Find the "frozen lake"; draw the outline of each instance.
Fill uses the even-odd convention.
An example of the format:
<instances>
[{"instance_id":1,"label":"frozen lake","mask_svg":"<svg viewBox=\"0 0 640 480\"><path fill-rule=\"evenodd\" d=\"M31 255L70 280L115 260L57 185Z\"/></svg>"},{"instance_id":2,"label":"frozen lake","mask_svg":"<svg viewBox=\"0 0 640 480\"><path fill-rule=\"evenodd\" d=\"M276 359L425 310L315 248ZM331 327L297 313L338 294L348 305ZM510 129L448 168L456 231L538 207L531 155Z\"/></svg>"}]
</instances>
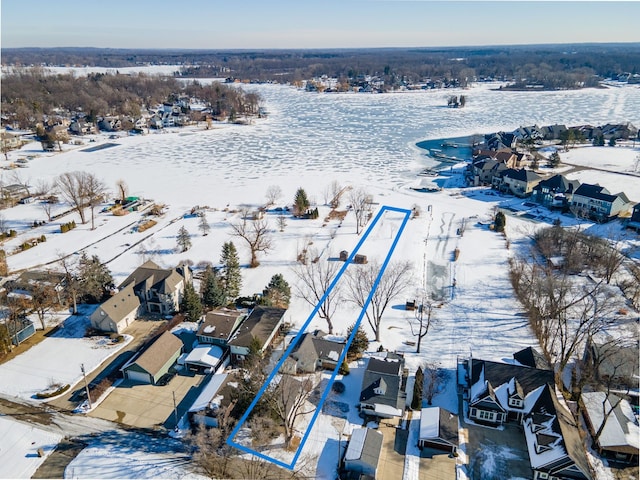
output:
<instances>
[{"instance_id":1,"label":"frozen lake","mask_svg":"<svg viewBox=\"0 0 640 480\"><path fill-rule=\"evenodd\" d=\"M263 202L265 187L295 171L296 185L282 186L286 196L302 185L316 183L321 175L323 187L334 178L379 187L396 188L412 179L419 170L433 164L415 144L424 140L512 130L521 125L563 123L569 125L629 122L640 126L640 87L630 87L554 92L504 92L492 90L486 85L467 90L441 90L386 94L315 94L280 85L246 85L246 90L260 92L269 115L266 120L258 120L251 126L235 126L196 133L155 134L118 140L120 146L90 153L77 151L34 161L29 175L56 175L64 171L80 169L98 172L109 185L121 178L126 178L133 193L161 199L178 186L185 206L206 202L211 190L233 196L237 188L244 188L247 202ZM461 93L467 96L467 106L462 109L446 108L446 96Z\"/></svg>"}]
</instances>

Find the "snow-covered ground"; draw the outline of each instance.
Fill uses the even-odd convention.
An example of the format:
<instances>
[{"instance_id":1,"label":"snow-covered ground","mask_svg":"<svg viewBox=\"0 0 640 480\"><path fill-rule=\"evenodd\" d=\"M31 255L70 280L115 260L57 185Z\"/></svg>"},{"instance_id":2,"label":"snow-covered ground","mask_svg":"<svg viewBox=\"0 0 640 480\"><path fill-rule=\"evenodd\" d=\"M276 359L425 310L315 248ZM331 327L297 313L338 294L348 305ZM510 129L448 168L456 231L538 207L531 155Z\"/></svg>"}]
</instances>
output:
<instances>
[{"instance_id":1,"label":"snow-covered ground","mask_svg":"<svg viewBox=\"0 0 640 480\"><path fill-rule=\"evenodd\" d=\"M8 417L0 416L0 423L0 469L0 477L8 479L30 478L50 453L54 451L58 443L64 435L51 433L34 426L15 421ZM43 457L38 454L38 449L42 449Z\"/></svg>"},{"instance_id":2,"label":"snow-covered ground","mask_svg":"<svg viewBox=\"0 0 640 480\"><path fill-rule=\"evenodd\" d=\"M37 204L23 205L2 212L9 227L20 231L20 238L4 244L13 247L28 238L46 234L47 242L7 258L11 271L52 263L62 254L73 254L83 249L107 263L118 283L147 257L164 266L174 266L181 260L218 262L223 242L233 240L245 265L250 254L241 240L231 236L230 222L239 221L241 207L253 210L266 203L265 194L270 185L279 185L283 193L276 206L291 205L295 191L302 186L321 211L318 220L297 220L289 217L282 232L275 222L280 212L270 211L266 216L273 231L273 251L260 257L261 265L255 269L243 268L242 294L260 293L273 274L280 273L293 285L292 268L301 249L309 247L326 256L336 256L341 249L352 251L358 241L352 212L343 221L326 219L325 192L332 181L366 189L378 205L409 209L418 204L422 214L408 222L392 260L410 260L414 266L414 283L384 314L382 346L405 354L410 373L426 361L437 362L453 376L458 354L499 361L536 341L509 284L507 261L512 252L504 238L486 228L495 206L511 198L488 194L482 189L460 190L458 179L442 177L443 192L423 193L410 189L419 171L434 164L414 143L427 138L443 138L513 129L521 125L564 123L568 125L629 122L640 126L640 88L632 87L565 92L498 92L484 86L463 91L469 101L464 109L446 109L446 95L443 91L372 95L317 95L278 85L245 86L263 95L269 116L248 126L220 125L213 129L174 130L112 140L98 135L96 143L65 147L63 153L42 153L36 143L10 154L10 162L29 155L28 168L15 171L31 185L66 171L83 170L93 172L115 191L116 180L125 179L132 194L167 204L167 210L156 226L140 234L133 227L142 219L139 212L120 217L98 212L94 231L73 213L40 227L30 228L34 221L47 218ZM79 380L80 362L89 370L101 362L85 339L48 338L17 364L0 365L0 392L29 397L52 377L71 383ZM73 462L73 476L151 478L154 472L132 470L127 462L119 469L113 466L113 458L121 456L115 444L101 450L99 444ZM442 305L434 311L436 320L418 355L408 326L413 313L403 309L405 299L419 298L425 283L436 286ZM327 440L338 441L345 427L337 416L321 413L302 454L318 455L318 476L330 479L335 465L335 452L326 450ZM629 172L640 146L580 148L560 156L569 163ZM640 200L640 176L608 176L598 171L593 178L614 192L624 189L631 199ZM362 253L382 261L395 230L390 220ZM357 423L356 405L362 368L354 364L343 403L350 405L347 421ZM294 297L284 320L301 326L312 309L303 300ZM345 301L336 317L336 334L344 333L358 312ZM508 217L508 234L523 239L536 224ZM197 205L204 208L212 231L205 237L198 231L198 218L183 216ZM182 225L191 233L193 246L185 253L176 253L176 234ZM434 404L458 411L452 388L434 398ZM74 357L54 366L54 343L73 340L73 344L59 347ZM74 219L79 227L62 235L58 225ZM118 145L89 153L81 150L107 141ZM3 182L10 183L12 172L4 171ZM467 225L463 235L457 233L464 218ZM311 327L327 328L318 318ZM82 470L87 465L100 465L99 470ZM454 248L459 248L459 259L453 260ZM380 344L372 342L369 349L375 351ZM348 205L348 192L340 208Z\"/></svg>"}]
</instances>

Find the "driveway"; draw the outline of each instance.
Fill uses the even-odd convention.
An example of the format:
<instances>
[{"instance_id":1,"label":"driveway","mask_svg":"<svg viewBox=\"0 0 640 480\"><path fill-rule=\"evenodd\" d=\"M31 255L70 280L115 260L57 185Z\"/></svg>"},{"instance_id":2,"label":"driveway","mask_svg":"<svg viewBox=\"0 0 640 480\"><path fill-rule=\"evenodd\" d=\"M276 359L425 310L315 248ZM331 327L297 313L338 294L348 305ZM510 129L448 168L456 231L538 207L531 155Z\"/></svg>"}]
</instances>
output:
<instances>
[{"instance_id":1,"label":"driveway","mask_svg":"<svg viewBox=\"0 0 640 480\"><path fill-rule=\"evenodd\" d=\"M175 428L174 393L178 420L185 414L201 390L202 382L207 378L203 375L188 374L184 375L179 374L174 376L166 386L158 386L138 383L127 380L122 381L100 404L87 415L141 428L154 428L163 427L169 429Z\"/></svg>"},{"instance_id":2,"label":"driveway","mask_svg":"<svg viewBox=\"0 0 640 480\"><path fill-rule=\"evenodd\" d=\"M400 419L395 419L385 419L380 421L378 430L383 434L383 441L377 474L377 478L386 479L403 479L406 446L408 431L397 428Z\"/></svg>"}]
</instances>

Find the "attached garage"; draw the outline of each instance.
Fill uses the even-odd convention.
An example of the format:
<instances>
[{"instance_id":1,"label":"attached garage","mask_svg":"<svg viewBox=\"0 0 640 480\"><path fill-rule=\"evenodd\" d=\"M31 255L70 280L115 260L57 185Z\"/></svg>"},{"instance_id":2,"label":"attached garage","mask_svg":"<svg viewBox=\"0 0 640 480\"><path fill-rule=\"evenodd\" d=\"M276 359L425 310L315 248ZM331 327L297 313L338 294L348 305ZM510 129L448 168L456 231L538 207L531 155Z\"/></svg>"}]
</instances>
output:
<instances>
[{"instance_id":1,"label":"attached garage","mask_svg":"<svg viewBox=\"0 0 640 480\"><path fill-rule=\"evenodd\" d=\"M167 331L165 332L152 344L140 354L134 357L121 368L124 378L138 382L155 384L173 365L181 354L183 343L178 337Z\"/></svg>"}]
</instances>

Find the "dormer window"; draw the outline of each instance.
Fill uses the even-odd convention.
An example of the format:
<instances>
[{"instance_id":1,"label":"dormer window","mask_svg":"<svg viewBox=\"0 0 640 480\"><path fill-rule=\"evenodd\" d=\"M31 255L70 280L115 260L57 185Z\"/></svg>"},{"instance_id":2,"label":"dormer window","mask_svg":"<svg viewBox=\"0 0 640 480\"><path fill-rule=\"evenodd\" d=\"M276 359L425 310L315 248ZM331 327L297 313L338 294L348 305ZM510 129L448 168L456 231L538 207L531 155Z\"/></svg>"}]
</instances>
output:
<instances>
[{"instance_id":1,"label":"dormer window","mask_svg":"<svg viewBox=\"0 0 640 480\"><path fill-rule=\"evenodd\" d=\"M523 402L521 399L517 398L509 398L509 406L517 408L522 408L523 404Z\"/></svg>"}]
</instances>

